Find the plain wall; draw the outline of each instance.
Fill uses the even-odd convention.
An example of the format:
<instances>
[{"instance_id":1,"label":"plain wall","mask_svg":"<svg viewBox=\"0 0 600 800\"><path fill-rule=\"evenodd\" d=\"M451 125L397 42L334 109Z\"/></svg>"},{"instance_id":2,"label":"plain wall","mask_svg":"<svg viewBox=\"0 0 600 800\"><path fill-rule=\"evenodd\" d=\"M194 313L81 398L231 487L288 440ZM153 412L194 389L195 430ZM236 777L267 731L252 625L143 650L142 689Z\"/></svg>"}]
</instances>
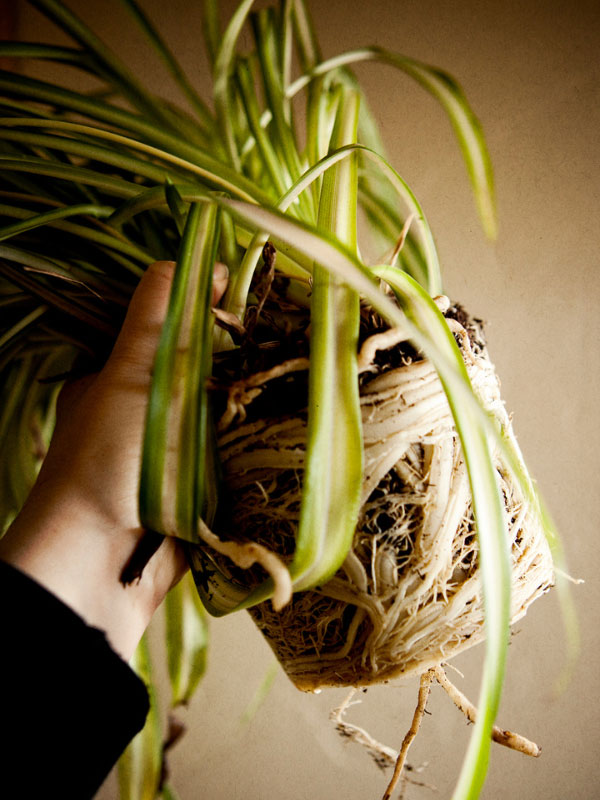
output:
<instances>
[{"instance_id":1,"label":"plain wall","mask_svg":"<svg viewBox=\"0 0 600 800\"><path fill-rule=\"evenodd\" d=\"M431 0L377 0L360 4L311 2L325 56L365 44L378 44L444 67L460 81L483 125L495 169L500 230L496 243L486 241L478 224L466 175L450 126L436 102L406 78L387 67L366 64L357 68L382 127L391 162L411 185L424 208L437 240L447 293L488 322L489 345L524 454L563 536L571 574L587 582L573 590L581 627L582 649L570 685L561 697L553 696L553 686L566 659L556 593L539 601L516 627L509 652L509 668L499 724L537 740L544 752L536 761L494 745L484 799L517 797L521 800L591 800L599 796L598 626L598 477L600 438L597 409L600 388L598 203L600 191L599 12L595 2L435 2ZM249 725L239 719L271 662L271 653L245 614L213 621L208 674L188 710L182 713L188 732L170 758L173 782L183 800L328 800L374 800L382 795L388 779L357 746L341 742L327 716L346 691L301 695L282 674ZM428 764L415 778L439 787L436 796L424 788L408 787L407 798L450 797L470 732L465 721L439 687L433 689L426 720L408 759L413 766ZM372 689L350 716L387 744L398 748L412 717L417 689L415 681ZM200 2L149 0L145 5L200 87L207 78L200 39ZM71 4L156 86L162 85L161 70L135 35L128 18L115 0L78 0ZM455 680L475 701L483 656L480 647L453 661L466 678ZM26 40L48 35L52 27L24 3L21 7L21 36ZM117 796L111 779L98 796L104 800Z\"/></svg>"}]
</instances>

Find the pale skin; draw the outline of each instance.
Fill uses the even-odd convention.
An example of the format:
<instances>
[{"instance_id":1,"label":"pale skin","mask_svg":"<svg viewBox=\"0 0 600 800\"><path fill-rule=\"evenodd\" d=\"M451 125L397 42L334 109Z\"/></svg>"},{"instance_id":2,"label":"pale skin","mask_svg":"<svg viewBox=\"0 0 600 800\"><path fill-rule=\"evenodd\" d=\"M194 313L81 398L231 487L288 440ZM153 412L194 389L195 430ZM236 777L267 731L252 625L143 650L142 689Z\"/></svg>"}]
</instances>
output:
<instances>
[{"instance_id":1,"label":"pale skin","mask_svg":"<svg viewBox=\"0 0 600 800\"><path fill-rule=\"evenodd\" d=\"M104 631L112 648L129 661L148 623L170 588L182 577L187 568L183 552L175 539L167 537L147 564L140 579L125 587L118 578L144 533L138 518L138 487L145 415L154 357L168 305L169 293L175 266L173 262L157 262L148 268L132 299L123 327L106 366L99 373L66 386L59 399L56 429L39 477L26 503L0 544L0 558L26 573L76 611L89 624ZM217 263L213 283L213 305L222 296L227 284L227 268Z\"/></svg>"}]
</instances>

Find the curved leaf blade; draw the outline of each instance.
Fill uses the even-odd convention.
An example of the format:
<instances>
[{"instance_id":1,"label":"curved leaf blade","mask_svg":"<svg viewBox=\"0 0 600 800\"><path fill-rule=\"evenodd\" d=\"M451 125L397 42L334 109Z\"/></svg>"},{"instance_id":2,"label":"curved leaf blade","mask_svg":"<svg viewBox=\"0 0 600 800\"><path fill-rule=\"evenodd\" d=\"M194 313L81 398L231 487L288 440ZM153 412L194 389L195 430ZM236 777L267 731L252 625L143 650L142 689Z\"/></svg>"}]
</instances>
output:
<instances>
[{"instance_id":1,"label":"curved leaf blade","mask_svg":"<svg viewBox=\"0 0 600 800\"><path fill-rule=\"evenodd\" d=\"M409 75L438 100L446 112L453 127L467 167L483 229L490 238L495 238L497 230L493 174L491 162L480 123L470 106L462 89L456 81L444 71L402 55L376 47L372 47L348 52L320 63L312 71L295 81L288 89L288 95L292 96L313 80L336 69L363 61L379 61L393 66Z\"/></svg>"}]
</instances>

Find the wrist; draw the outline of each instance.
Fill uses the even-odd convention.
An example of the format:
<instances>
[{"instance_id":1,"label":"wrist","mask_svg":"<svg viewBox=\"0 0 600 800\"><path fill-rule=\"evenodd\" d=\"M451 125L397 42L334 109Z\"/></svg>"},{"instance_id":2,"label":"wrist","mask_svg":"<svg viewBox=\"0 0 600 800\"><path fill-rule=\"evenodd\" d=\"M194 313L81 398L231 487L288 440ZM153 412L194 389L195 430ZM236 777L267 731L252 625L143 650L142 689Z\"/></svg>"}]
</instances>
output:
<instances>
[{"instance_id":1,"label":"wrist","mask_svg":"<svg viewBox=\"0 0 600 800\"><path fill-rule=\"evenodd\" d=\"M168 577L157 583L156 568L145 570L141 580L125 587L119 580L122 569L131 557L142 535L140 528L124 529L97 514L94 509L87 506L84 499L62 492L59 487L44 484L36 487L19 515L0 543L0 557L34 579L76 612L90 625L104 631L111 645L125 660L129 659L168 587Z\"/></svg>"}]
</instances>

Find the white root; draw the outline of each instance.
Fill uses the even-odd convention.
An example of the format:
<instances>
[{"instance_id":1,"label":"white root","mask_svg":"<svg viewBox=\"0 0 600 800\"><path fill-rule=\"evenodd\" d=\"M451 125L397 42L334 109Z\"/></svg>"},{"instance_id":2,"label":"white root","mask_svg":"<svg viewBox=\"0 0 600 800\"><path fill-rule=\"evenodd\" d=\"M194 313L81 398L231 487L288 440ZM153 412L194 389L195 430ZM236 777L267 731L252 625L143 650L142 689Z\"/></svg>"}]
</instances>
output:
<instances>
[{"instance_id":1,"label":"white root","mask_svg":"<svg viewBox=\"0 0 600 800\"><path fill-rule=\"evenodd\" d=\"M289 676L300 688L310 690L327 685L366 685L399 676L420 674L484 639L484 612L478 565L478 548L466 468L450 409L441 384L431 363L424 359L364 376L360 399L364 440L364 481L361 512L350 557L326 586L294 595L290 604L275 614L269 604L261 604L250 613L265 632ZM226 481L231 490L236 527L246 540L256 540L269 549L291 553L300 513L300 497L306 445L306 413L294 416L254 421L235 426L220 435L219 446ZM497 477L504 497L513 576L511 620L522 618L530 603L553 584L553 569L549 549L535 510L530 507L500 459L496 457ZM494 369L480 343L467 345L468 335L459 323L452 321L475 392L509 438L514 436L502 401ZM368 372L379 349L392 348L405 337L399 329L367 338L361 351L361 364ZM276 371L253 376L244 382L245 392L257 389ZM282 365L285 370L308 365L300 360ZM448 298L435 298L439 307L446 311Z\"/></svg>"},{"instance_id":2,"label":"white root","mask_svg":"<svg viewBox=\"0 0 600 800\"><path fill-rule=\"evenodd\" d=\"M306 414L243 423L246 406L268 381L289 371L308 368L307 359L295 359L244 380L231 389L226 415L221 421L219 445L226 481L231 490L236 530L255 545L221 541L207 529L201 537L214 549L242 567L258 561L272 574L277 589L273 604L261 603L250 611L259 628L263 630L286 672L299 688L313 691L325 686L362 686L416 674L421 676L417 707L399 753L375 740L366 730L345 720L343 715L357 701L355 688L330 715L341 735L364 746L380 767L396 766L383 800L390 800L398 782L409 782L405 758L421 724L434 677L469 720L476 721L477 709L448 679L440 664L485 638L484 611L478 563L478 548L468 476L453 418L442 385L431 363L425 359L391 358L388 368L380 368L378 353L395 348L408 338L405 330L394 328L366 339L358 356L364 445L364 475L361 512L351 551L340 570L322 587L293 595L288 571L271 550L291 553L298 523L306 441ZM497 477L504 498L512 574L511 621L521 618L532 601L549 589L554 580L552 558L535 509L531 508L498 455L494 455ZM494 369L482 345L457 320L447 321L458 342L476 395L516 447L510 421L502 401ZM493 740L534 757L541 753L538 746L521 735L493 726ZM447 297L434 298L443 314L451 307Z\"/></svg>"},{"instance_id":3,"label":"white root","mask_svg":"<svg viewBox=\"0 0 600 800\"><path fill-rule=\"evenodd\" d=\"M263 390L264 385L270 381L289 373L309 369L309 359L301 357L283 362L268 370L256 373L234 383L228 388L228 397L226 410L217 425L218 431L227 430L237 416L242 422L246 417L246 406L259 396Z\"/></svg>"},{"instance_id":4,"label":"white root","mask_svg":"<svg viewBox=\"0 0 600 800\"><path fill-rule=\"evenodd\" d=\"M475 723L478 711L459 689L450 682L442 666L436 665L421 674L417 703L410 726L397 753L391 748L377 741L363 728L347 722L344 718L346 711L361 701L354 699L360 689L353 687L340 706L330 713L330 717L340 734L363 746L381 768L394 764L394 771L381 800L390 800L399 782L407 779L405 771L406 760L409 749L418 734L425 713L432 683L434 679L438 682L469 721ZM529 756L538 757L542 751L535 743L518 734L494 726L492 732L493 741Z\"/></svg>"},{"instance_id":5,"label":"white root","mask_svg":"<svg viewBox=\"0 0 600 800\"><path fill-rule=\"evenodd\" d=\"M576 578L572 576L560 568L556 568L556 574L562 578L576 585L581 585L585 584L585 579L581 578Z\"/></svg>"},{"instance_id":6,"label":"white root","mask_svg":"<svg viewBox=\"0 0 600 800\"><path fill-rule=\"evenodd\" d=\"M433 671L429 670L421 676L417 704L409 730L405 736L399 753L396 762L393 775L383 796L382 800L390 800L393 792L402 774L408 751L411 745L418 733L424 715L433 677Z\"/></svg>"},{"instance_id":7,"label":"white root","mask_svg":"<svg viewBox=\"0 0 600 800\"><path fill-rule=\"evenodd\" d=\"M395 327L386 331L373 335L366 339L362 346L358 356L358 372L361 373L372 368L376 353L381 350L386 350L409 339L409 334L406 329L399 327Z\"/></svg>"},{"instance_id":8,"label":"white root","mask_svg":"<svg viewBox=\"0 0 600 800\"><path fill-rule=\"evenodd\" d=\"M265 547L254 542L245 542L223 541L211 531L203 520L199 518L198 525L198 533L201 539L215 551L227 557L240 568L246 569L257 563L263 567L274 581L274 591L272 599L273 608L277 611L281 610L290 600L292 595L292 583L290 573L285 565L276 554Z\"/></svg>"},{"instance_id":9,"label":"white root","mask_svg":"<svg viewBox=\"0 0 600 800\"><path fill-rule=\"evenodd\" d=\"M441 313L444 314L448 311L451 305L450 299L445 295L439 295L432 299L436 305Z\"/></svg>"},{"instance_id":10,"label":"white root","mask_svg":"<svg viewBox=\"0 0 600 800\"><path fill-rule=\"evenodd\" d=\"M339 733L347 739L363 746L382 770L395 764L398 755L396 751L374 739L366 730L344 720L344 714L352 705L356 705L361 700L354 700L355 696L360 690L354 686L346 696L341 705L330 713L330 719L334 722Z\"/></svg>"},{"instance_id":11,"label":"white root","mask_svg":"<svg viewBox=\"0 0 600 800\"><path fill-rule=\"evenodd\" d=\"M475 723L477 716L477 709L455 685L449 679L441 666L436 666L433 671L436 679L457 707L467 718L470 722ZM538 757L542 750L537 744L518 734L494 725L492 731L492 739L497 743L532 757Z\"/></svg>"}]
</instances>

